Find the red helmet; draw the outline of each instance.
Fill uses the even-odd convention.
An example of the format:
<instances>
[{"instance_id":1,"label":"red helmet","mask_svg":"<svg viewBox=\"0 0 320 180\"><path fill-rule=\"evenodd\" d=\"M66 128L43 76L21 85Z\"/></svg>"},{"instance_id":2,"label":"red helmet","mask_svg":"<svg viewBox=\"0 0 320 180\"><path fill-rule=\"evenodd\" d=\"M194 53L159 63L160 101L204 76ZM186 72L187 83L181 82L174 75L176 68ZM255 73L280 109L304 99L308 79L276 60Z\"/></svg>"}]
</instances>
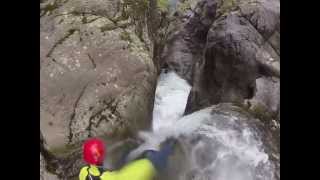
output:
<instances>
[{"instance_id":1,"label":"red helmet","mask_svg":"<svg viewBox=\"0 0 320 180\"><path fill-rule=\"evenodd\" d=\"M92 138L86 141L85 142L83 146L83 160L89 164L96 165L102 165L104 160L105 154L105 149L104 142L101 140L97 138Z\"/></svg>"}]
</instances>

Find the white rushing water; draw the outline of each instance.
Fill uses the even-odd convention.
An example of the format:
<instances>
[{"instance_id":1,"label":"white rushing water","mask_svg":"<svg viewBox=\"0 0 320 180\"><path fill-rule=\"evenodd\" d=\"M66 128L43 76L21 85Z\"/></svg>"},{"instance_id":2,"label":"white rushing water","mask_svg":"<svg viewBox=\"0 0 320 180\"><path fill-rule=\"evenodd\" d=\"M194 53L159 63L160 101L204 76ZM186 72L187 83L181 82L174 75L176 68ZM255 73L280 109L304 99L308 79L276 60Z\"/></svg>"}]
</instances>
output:
<instances>
[{"instance_id":1,"label":"white rushing water","mask_svg":"<svg viewBox=\"0 0 320 180\"><path fill-rule=\"evenodd\" d=\"M184 80L179 77L176 73L172 72L166 73L162 72L159 77L155 95L155 98L153 114L153 131L160 131L161 129L165 129L169 127L183 115L187 101L188 96L191 89L191 86Z\"/></svg>"},{"instance_id":2,"label":"white rushing water","mask_svg":"<svg viewBox=\"0 0 320 180\"><path fill-rule=\"evenodd\" d=\"M140 137L145 140L144 144L130 154L131 158L147 149L158 149L160 143L164 141L167 137L177 137L185 150L186 155L183 164L189 164L173 179L178 180L192 179L195 180L270 180L274 179L273 170L273 165L269 161L268 156L263 150L263 145L261 141L249 124L238 117L212 113L212 108L203 109L186 116L182 116L187 102L187 98L191 88L189 84L173 72L165 73L163 71L159 78L156 93L153 116L153 132L141 132Z\"/></svg>"}]
</instances>

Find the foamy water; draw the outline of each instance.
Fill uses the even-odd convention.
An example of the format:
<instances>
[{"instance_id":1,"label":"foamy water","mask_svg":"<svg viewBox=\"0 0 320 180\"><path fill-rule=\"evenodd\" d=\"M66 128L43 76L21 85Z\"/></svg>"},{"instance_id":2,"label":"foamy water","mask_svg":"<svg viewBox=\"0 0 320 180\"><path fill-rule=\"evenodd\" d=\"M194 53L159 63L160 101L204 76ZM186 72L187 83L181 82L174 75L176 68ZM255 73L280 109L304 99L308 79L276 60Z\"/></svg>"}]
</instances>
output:
<instances>
[{"instance_id":1,"label":"foamy water","mask_svg":"<svg viewBox=\"0 0 320 180\"><path fill-rule=\"evenodd\" d=\"M179 77L176 73L172 72L166 73L162 72L159 77L155 95L155 98L153 114L153 131L158 131L162 129L165 129L173 124L177 119L181 118L184 112L187 101L188 96L191 89L191 86L184 80Z\"/></svg>"},{"instance_id":2,"label":"foamy water","mask_svg":"<svg viewBox=\"0 0 320 180\"><path fill-rule=\"evenodd\" d=\"M158 150L159 144L169 137L176 137L184 148L186 155L182 162L186 166L177 174L171 179L179 180L191 179L196 180L270 180L274 179L273 166L263 149L263 145L259 137L245 120L231 115L216 114L212 113L212 107L198 111L186 116L182 116L186 105L188 95L191 88L186 82L173 72L163 73L159 76L153 115L153 132L140 132L140 138L146 142L128 156L132 159L142 152L147 149L153 149Z\"/></svg>"}]
</instances>

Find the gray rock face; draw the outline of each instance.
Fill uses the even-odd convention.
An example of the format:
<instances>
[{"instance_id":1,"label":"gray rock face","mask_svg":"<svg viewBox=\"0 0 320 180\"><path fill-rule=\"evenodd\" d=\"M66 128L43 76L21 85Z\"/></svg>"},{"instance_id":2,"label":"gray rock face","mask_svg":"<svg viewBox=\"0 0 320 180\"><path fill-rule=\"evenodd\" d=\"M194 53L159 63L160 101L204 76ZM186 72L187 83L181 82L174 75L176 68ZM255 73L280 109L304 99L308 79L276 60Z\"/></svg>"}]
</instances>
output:
<instances>
[{"instance_id":1,"label":"gray rock face","mask_svg":"<svg viewBox=\"0 0 320 180\"><path fill-rule=\"evenodd\" d=\"M187 1L179 1L177 7L176 11L168 28L168 35L165 47L162 55L161 66L172 69L189 82L193 87L188 102L186 113L190 113L213 104L221 102L235 102L242 103L246 99L251 99L255 95L256 87L256 79L262 77L276 77L280 78L280 2L276 0L267 1L263 0L255 1L243 0L239 1L201 0L189 0Z\"/></svg>"},{"instance_id":2,"label":"gray rock face","mask_svg":"<svg viewBox=\"0 0 320 180\"><path fill-rule=\"evenodd\" d=\"M246 99L250 99L255 96L256 88L256 79L263 76L268 77L274 76L280 78L280 62L278 41L280 35L277 30L280 23L279 2L277 1L255 1L255 3L244 1L240 1L238 5L240 9L229 12L220 16L215 20L207 34L206 44L201 61L197 62L194 67L193 88L190 94L186 112L189 113L212 104L216 104L222 102L235 102L242 103Z\"/></svg>"},{"instance_id":3,"label":"gray rock face","mask_svg":"<svg viewBox=\"0 0 320 180\"><path fill-rule=\"evenodd\" d=\"M58 177L56 175L52 174L51 173L47 171L46 167L46 163L41 153L40 154L40 180L58 180Z\"/></svg>"},{"instance_id":4,"label":"gray rock face","mask_svg":"<svg viewBox=\"0 0 320 180\"><path fill-rule=\"evenodd\" d=\"M277 78L273 77L265 78L267 77L263 77L256 80L256 91L255 96L251 99L247 101L250 110L254 112L259 116L260 112L268 118L280 121L280 115L279 117L280 111L280 80Z\"/></svg>"},{"instance_id":5,"label":"gray rock face","mask_svg":"<svg viewBox=\"0 0 320 180\"><path fill-rule=\"evenodd\" d=\"M269 148L272 160L279 162L279 147L280 113L280 0L274 0L187 0L175 2L177 10L172 12L162 7L159 13L155 0L150 0L150 5L129 0L45 0L40 2L40 90L41 94L40 101L40 179L71 179L76 177L82 164L80 143L85 139L92 136L108 137L108 145L125 138L141 129L145 129L150 126L157 72L163 66L175 71L192 85L186 110L187 114L212 105L227 102L234 102L266 123L259 125L265 141ZM200 167L204 167L214 161L216 157L206 158L203 154L211 146L204 146L195 151L195 161ZM183 158L183 154L175 157L177 163L170 168L177 170ZM197 170L193 170L185 177L191 179L199 174ZM215 111L233 113L233 109L220 107ZM116 161L111 158L108 165L113 166ZM209 170L200 173L205 174L215 174ZM115 153L114 158L122 155ZM246 112L241 112L238 116L242 116Z\"/></svg>"},{"instance_id":6,"label":"gray rock face","mask_svg":"<svg viewBox=\"0 0 320 180\"><path fill-rule=\"evenodd\" d=\"M244 1L240 1L239 7L242 14L255 28L265 39L269 39L275 32L279 32L280 30L280 1L276 0L261 0L257 1L243 0Z\"/></svg>"},{"instance_id":7,"label":"gray rock face","mask_svg":"<svg viewBox=\"0 0 320 180\"><path fill-rule=\"evenodd\" d=\"M137 33L137 21L132 19L135 16L131 14L125 15L130 8L128 4L121 1L85 0L49 0L40 4L41 12L40 17L40 113L40 129L46 145L42 151L43 159L47 161L61 178L71 178L70 174L76 175L81 163L79 147L84 139L94 136L108 137L108 139L125 137L129 134L134 134L137 130L149 128L151 120L157 71L152 61L151 43L145 26L140 27L142 34ZM49 151L55 161L62 166L50 164L48 156L43 155L44 151Z\"/></svg>"},{"instance_id":8,"label":"gray rock face","mask_svg":"<svg viewBox=\"0 0 320 180\"><path fill-rule=\"evenodd\" d=\"M190 83L192 83L192 75L194 64L201 59L202 52L201 49L203 49L205 44L206 35L213 21L216 14L217 4L215 0L204 0L194 5L193 1L189 2L185 2L178 7L178 11L176 13L178 17L170 24L168 38L164 51L162 55L162 66L167 66L171 69L175 70L175 72L185 79ZM185 9L181 10L181 6L187 6L185 5L194 6L192 12L184 10Z\"/></svg>"},{"instance_id":9,"label":"gray rock face","mask_svg":"<svg viewBox=\"0 0 320 180\"><path fill-rule=\"evenodd\" d=\"M244 108L244 110L263 122L261 130L265 138L264 142L268 145L271 158L276 163L277 169L276 175L279 180L279 162L280 112L280 0L256 0L258 1L244 0L236 1L232 0L224 1L216 0L187 0L178 2L177 10L175 13L172 21L168 28L168 38L163 53L162 66L176 71L181 77L185 79L193 86L189 96L185 114L188 114L212 105L227 102L232 102ZM192 173L187 178L192 178L194 173ZM203 158L199 155L198 159Z\"/></svg>"}]
</instances>

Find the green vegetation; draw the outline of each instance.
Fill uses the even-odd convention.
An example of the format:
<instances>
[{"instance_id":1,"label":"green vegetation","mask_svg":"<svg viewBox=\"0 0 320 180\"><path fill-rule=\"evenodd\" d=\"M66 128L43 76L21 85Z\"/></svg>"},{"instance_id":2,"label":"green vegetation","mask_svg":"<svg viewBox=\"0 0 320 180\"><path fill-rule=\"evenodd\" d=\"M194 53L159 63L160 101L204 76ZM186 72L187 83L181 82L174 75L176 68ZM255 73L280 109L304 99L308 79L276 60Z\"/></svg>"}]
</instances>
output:
<instances>
[{"instance_id":1,"label":"green vegetation","mask_svg":"<svg viewBox=\"0 0 320 180\"><path fill-rule=\"evenodd\" d=\"M182 12L186 12L186 11L191 9L191 6L189 2L188 1L184 1L186 2L182 3L178 6L178 10Z\"/></svg>"},{"instance_id":2,"label":"green vegetation","mask_svg":"<svg viewBox=\"0 0 320 180\"><path fill-rule=\"evenodd\" d=\"M124 31L120 33L120 39L125 41L132 42L132 40L129 33L126 31Z\"/></svg>"},{"instance_id":3,"label":"green vegetation","mask_svg":"<svg viewBox=\"0 0 320 180\"><path fill-rule=\"evenodd\" d=\"M259 119L265 122L267 122L273 119L271 114L265 109L260 106L255 106L254 108L250 109L249 110L250 113L254 115L254 117Z\"/></svg>"},{"instance_id":4,"label":"green vegetation","mask_svg":"<svg viewBox=\"0 0 320 180\"><path fill-rule=\"evenodd\" d=\"M168 11L169 5L169 4L168 0L157 0L157 4L159 9L162 11Z\"/></svg>"},{"instance_id":5,"label":"green vegetation","mask_svg":"<svg viewBox=\"0 0 320 180\"><path fill-rule=\"evenodd\" d=\"M52 3L48 3L43 7L39 9L41 10L40 17L47 14L50 15L52 12L53 11L59 7L59 5L57 1L53 1Z\"/></svg>"},{"instance_id":6,"label":"green vegetation","mask_svg":"<svg viewBox=\"0 0 320 180\"><path fill-rule=\"evenodd\" d=\"M112 23L113 24L106 24L101 27L100 28L101 32L109 31L119 28L117 26Z\"/></svg>"},{"instance_id":7,"label":"green vegetation","mask_svg":"<svg viewBox=\"0 0 320 180\"><path fill-rule=\"evenodd\" d=\"M138 36L141 40L143 39L142 37L143 29L146 23L146 18L149 7L149 0L124 0L123 8L122 13L122 18L126 18L130 17L135 25L135 31Z\"/></svg>"},{"instance_id":8,"label":"green vegetation","mask_svg":"<svg viewBox=\"0 0 320 180\"><path fill-rule=\"evenodd\" d=\"M236 1L237 0L223 0L222 3L221 7L219 9L220 13L224 14L225 13L230 11L235 8L237 4Z\"/></svg>"},{"instance_id":9,"label":"green vegetation","mask_svg":"<svg viewBox=\"0 0 320 180\"><path fill-rule=\"evenodd\" d=\"M66 157L76 150L82 147L76 144L68 144L62 147L49 149L51 150L49 151L56 155L60 157Z\"/></svg>"},{"instance_id":10,"label":"green vegetation","mask_svg":"<svg viewBox=\"0 0 320 180\"><path fill-rule=\"evenodd\" d=\"M124 9L123 14L124 12L123 16L128 16L132 18L133 20L138 21L144 19L148 8L148 0L124 0L124 4L123 5Z\"/></svg>"}]
</instances>

